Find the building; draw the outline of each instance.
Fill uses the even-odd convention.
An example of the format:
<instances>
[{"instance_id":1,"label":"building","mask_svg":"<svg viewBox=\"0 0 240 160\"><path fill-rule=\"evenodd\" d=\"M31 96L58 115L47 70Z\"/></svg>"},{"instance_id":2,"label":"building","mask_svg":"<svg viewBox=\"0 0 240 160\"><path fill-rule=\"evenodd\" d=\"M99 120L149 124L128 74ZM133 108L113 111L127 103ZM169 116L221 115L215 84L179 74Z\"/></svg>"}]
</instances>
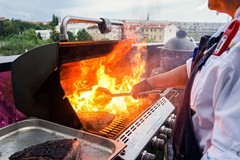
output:
<instances>
[{"instance_id":1,"label":"building","mask_svg":"<svg viewBox=\"0 0 240 160\"><path fill-rule=\"evenodd\" d=\"M116 26L112 25L111 32L106 34L101 34L99 29L98 26L99 25L92 25L88 27L87 28L87 32L92 36L94 40L117 40L121 39L121 28L118 26Z\"/></svg>"},{"instance_id":2,"label":"building","mask_svg":"<svg viewBox=\"0 0 240 160\"><path fill-rule=\"evenodd\" d=\"M157 42L164 43L168 41L170 39L176 36L176 33L179 29L174 25L168 22L154 21L125 21L126 25L126 34L127 38L135 38L137 42L147 41L148 42Z\"/></svg>"},{"instance_id":3,"label":"building","mask_svg":"<svg viewBox=\"0 0 240 160\"><path fill-rule=\"evenodd\" d=\"M74 33L73 34L73 35L77 35L77 32L83 28L83 25L80 23L68 23L67 27L67 31ZM60 33L60 22L55 28L56 31Z\"/></svg>"},{"instance_id":4,"label":"building","mask_svg":"<svg viewBox=\"0 0 240 160\"><path fill-rule=\"evenodd\" d=\"M36 30L34 31L38 34L39 32L41 37L43 40L46 40L50 38L51 34L52 31L50 30Z\"/></svg>"},{"instance_id":5,"label":"building","mask_svg":"<svg viewBox=\"0 0 240 160\"><path fill-rule=\"evenodd\" d=\"M218 28L219 28L225 24L226 23L218 23L202 22L174 22L172 23L180 29L186 31L188 35L194 35L197 37L193 37L198 40L201 39L199 38L205 35L210 35L210 36L218 30Z\"/></svg>"},{"instance_id":6,"label":"building","mask_svg":"<svg viewBox=\"0 0 240 160\"><path fill-rule=\"evenodd\" d=\"M179 29L174 25L170 22L165 21L161 21L131 20L122 20L125 24L125 34L127 39L134 39L137 43L140 42L155 42L164 43L168 41L170 39L176 36L176 33ZM101 34L98 28L98 24L93 24L73 23L69 23L67 26L67 31L72 32L74 36L76 36L78 31L83 29L84 27L88 33L92 36L94 40L116 40L121 39L121 28L120 26L112 25L112 30L110 33L106 34ZM60 23L57 27L56 25L56 31L60 32Z\"/></svg>"},{"instance_id":7,"label":"building","mask_svg":"<svg viewBox=\"0 0 240 160\"><path fill-rule=\"evenodd\" d=\"M6 20L6 18L4 17L0 17L0 21Z\"/></svg>"},{"instance_id":8,"label":"building","mask_svg":"<svg viewBox=\"0 0 240 160\"><path fill-rule=\"evenodd\" d=\"M140 27L141 31L141 33L144 37L145 38L150 41L155 42L165 43L170 39L176 36L176 33L179 29L175 26L171 24L167 25L161 25L163 24L155 25L148 24Z\"/></svg>"},{"instance_id":9,"label":"building","mask_svg":"<svg viewBox=\"0 0 240 160\"><path fill-rule=\"evenodd\" d=\"M216 32L218 28L225 23L220 23L198 22L172 22L168 21L146 20L122 20L125 24L125 34L128 39L134 39L138 42L149 42L166 43L169 39L173 38L178 30L182 30L186 31L187 35L197 41L204 35L211 35ZM81 23L69 23L66 29L74 34L72 35L77 35L77 32L81 29L85 28L89 34L91 34L94 40L100 40L107 39L112 40L119 39L121 34L121 29L114 26L112 26L112 31L108 34L101 34L99 30L97 25L89 24L88 25ZM59 24L55 30L60 31L60 25Z\"/></svg>"}]
</instances>

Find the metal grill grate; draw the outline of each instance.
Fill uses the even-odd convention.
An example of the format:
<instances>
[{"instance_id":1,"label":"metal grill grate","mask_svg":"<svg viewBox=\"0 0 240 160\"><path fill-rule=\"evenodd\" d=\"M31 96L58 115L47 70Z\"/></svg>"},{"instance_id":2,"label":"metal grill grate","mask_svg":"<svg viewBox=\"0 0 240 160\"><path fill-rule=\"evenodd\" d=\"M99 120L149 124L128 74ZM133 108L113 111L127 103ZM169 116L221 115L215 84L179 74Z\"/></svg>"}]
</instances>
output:
<instances>
[{"instance_id":1,"label":"metal grill grate","mask_svg":"<svg viewBox=\"0 0 240 160\"><path fill-rule=\"evenodd\" d=\"M138 108L138 110L135 110L129 113L130 114L120 115L116 115L116 116L112 123L107 127L97 133L94 133L108 138L115 139L121 135L124 131L128 129L128 127L134 123L134 122L138 121L139 117L141 117L144 112L151 106L151 108L155 108L159 106L156 106L149 105L147 106L143 106ZM151 109L151 112L153 112L153 109ZM148 117L143 117L146 118ZM141 118L140 120L142 120Z\"/></svg>"},{"instance_id":2,"label":"metal grill grate","mask_svg":"<svg viewBox=\"0 0 240 160\"><path fill-rule=\"evenodd\" d=\"M94 134L96 134L112 139L116 139L124 132L133 124L138 125L140 124L152 114L159 106L159 105L163 105L163 103L167 103L163 99L157 103L152 103L153 105L144 106L140 107L136 110L131 111L129 114L121 115L116 115L115 118L111 124L107 127L98 132L94 132ZM178 93L170 88L164 90L160 97L165 96L166 96L170 99L172 99L175 94ZM148 109L147 113L144 112Z\"/></svg>"},{"instance_id":3,"label":"metal grill grate","mask_svg":"<svg viewBox=\"0 0 240 160\"><path fill-rule=\"evenodd\" d=\"M110 125L99 132L99 136L100 135L113 139L116 139L128 126L132 123L139 114L131 114L131 116L128 116L128 115L116 117Z\"/></svg>"}]
</instances>

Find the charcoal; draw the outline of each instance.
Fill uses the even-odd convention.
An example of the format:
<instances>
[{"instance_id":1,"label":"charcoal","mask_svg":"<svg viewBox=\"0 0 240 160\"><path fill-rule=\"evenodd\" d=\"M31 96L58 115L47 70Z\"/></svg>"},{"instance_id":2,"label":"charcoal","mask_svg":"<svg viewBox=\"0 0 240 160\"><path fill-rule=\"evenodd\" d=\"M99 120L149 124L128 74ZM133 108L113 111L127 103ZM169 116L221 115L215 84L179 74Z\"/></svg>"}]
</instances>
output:
<instances>
[{"instance_id":1,"label":"charcoal","mask_svg":"<svg viewBox=\"0 0 240 160\"><path fill-rule=\"evenodd\" d=\"M63 139L59 140L53 140L47 141L43 143L37 144L24 149L13 154L9 157L9 160L80 160L80 142L76 139Z\"/></svg>"}]
</instances>

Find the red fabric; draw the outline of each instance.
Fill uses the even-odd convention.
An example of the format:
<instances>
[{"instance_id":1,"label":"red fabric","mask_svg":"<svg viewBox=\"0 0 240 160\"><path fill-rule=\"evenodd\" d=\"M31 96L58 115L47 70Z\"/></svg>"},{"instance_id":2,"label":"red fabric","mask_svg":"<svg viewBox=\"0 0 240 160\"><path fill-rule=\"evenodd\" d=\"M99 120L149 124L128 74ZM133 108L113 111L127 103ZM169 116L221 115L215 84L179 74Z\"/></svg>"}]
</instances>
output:
<instances>
[{"instance_id":1,"label":"red fabric","mask_svg":"<svg viewBox=\"0 0 240 160\"><path fill-rule=\"evenodd\" d=\"M0 72L0 128L8 125L18 121L24 119L25 117L21 112L17 110L14 103L12 91L11 76L11 72L9 71L7 72Z\"/></svg>"},{"instance_id":2,"label":"red fabric","mask_svg":"<svg viewBox=\"0 0 240 160\"><path fill-rule=\"evenodd\" d=\"M230 43L237 33L239 29L240 25L240 21L238 20L234 20L234 22L233 20L227 29L224 33L220 41L217 46L216 50L214 51L213 55L218 56L219 56L228 48Z\"/></svg>"}]
</instances>

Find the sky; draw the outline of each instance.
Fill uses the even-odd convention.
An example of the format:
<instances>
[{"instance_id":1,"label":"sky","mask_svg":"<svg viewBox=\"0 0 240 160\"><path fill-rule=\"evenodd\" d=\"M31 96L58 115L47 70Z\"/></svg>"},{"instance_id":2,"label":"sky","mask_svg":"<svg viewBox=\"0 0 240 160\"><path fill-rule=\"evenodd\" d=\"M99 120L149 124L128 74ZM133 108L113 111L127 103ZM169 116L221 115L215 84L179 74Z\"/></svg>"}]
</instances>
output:
<instances>
[{"instance_id":1,"label":"sky","mask_svg":"<svg viewBox=\"0 0 240 160\"><path fill-rule=\"evenodd\" d=\"M61 18L69 15L88 18L104 18L122 20L120 19L136 20L140 20L147 19L147 15L149 14L149 19L152 20L168 21L191 22L222 22L224 23L230 20L230 17L225 14L219 13L219 15L216 11L212 11L207 8L207 0L63 0L5 0L0 0L0 17L3 17L11 19L13 18L16 19L34 21L51 21L53 13Z\"/></svg>"}]
</instances>

